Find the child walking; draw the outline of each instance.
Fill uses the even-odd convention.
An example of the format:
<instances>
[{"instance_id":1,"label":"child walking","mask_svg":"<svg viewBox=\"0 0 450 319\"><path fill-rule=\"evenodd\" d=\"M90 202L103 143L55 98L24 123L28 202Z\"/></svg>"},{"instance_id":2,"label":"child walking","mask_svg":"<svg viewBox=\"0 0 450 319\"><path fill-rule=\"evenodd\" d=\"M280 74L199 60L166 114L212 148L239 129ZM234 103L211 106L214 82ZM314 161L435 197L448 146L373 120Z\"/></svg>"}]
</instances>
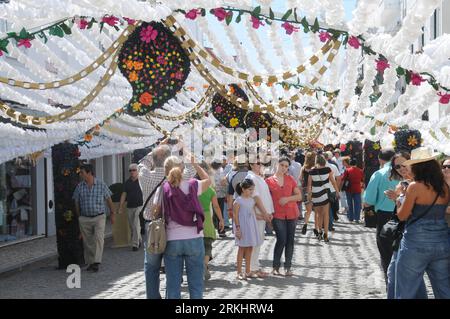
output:
<instances>
[{"instance_id":1,"label":"child walking","mask_svg":"<svg viewBox=\"0 0 450 319\"><path fill-rule=\"evenodd\" d=\"M237 257L237 278L241 280L247 280L247 277L251 277L250 263L253 247L262 244L263 240L259 234L255 210L255 206L265 211L261 204L260 200L256 199L256 200L252 197L255 186L254 182L250 179L246 179L236 186L236 191L239 196L234 202L233 207L233 214L234 222L233 227L235 235L236 246L239 246ZM245 274L242 273L242 262L245 257Z\"/></svg>"}]
</instances>

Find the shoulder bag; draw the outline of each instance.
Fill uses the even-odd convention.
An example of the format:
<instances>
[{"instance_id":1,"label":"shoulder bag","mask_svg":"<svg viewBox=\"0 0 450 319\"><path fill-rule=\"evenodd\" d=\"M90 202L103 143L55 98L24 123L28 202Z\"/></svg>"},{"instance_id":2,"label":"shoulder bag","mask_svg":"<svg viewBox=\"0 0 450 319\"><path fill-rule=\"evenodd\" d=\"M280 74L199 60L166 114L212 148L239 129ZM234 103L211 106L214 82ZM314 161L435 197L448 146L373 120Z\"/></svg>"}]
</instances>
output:
<instances>
[{"instance_id":1,"label":"shoulder bag","mask_svg":"<svg viewBox=\"0 0 450 319\"><path fill-rule=\"evenodd\" d=\"M410 221L400 221L396 215L383 226L381 230L380 235L381 240L391 243L394 251L396 251L399 249L401 240L403 237L403 233L407 224L409 226L423 217L429 212L436 202L439 196L439 193L433 202L421 215L414 219Z\"/></svg>"}]
</instances>

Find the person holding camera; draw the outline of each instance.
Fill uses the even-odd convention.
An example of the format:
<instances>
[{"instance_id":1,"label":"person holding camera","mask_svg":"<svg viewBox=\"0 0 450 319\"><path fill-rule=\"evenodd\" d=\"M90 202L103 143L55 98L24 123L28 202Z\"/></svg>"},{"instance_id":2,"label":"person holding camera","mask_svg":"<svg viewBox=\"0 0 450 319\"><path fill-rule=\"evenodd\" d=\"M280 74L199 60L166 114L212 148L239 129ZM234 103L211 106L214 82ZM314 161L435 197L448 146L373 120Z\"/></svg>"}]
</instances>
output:
<instances>
[{"instance_id":1,"label":"person holding camera","mask_svg":"<svg viewBox=\"0 0 450 319\"><path fill-rule=\"evenodd\" d=\"M396 200L397 216L400 221L405 221L405 227L398 251L395 257L395 266L393 270L394 278L389 278L389 290L393 289L395 299L412 299L417 298L423 279L424 272L426 271L430 280L433 290L436 299L450 299L450 280L449 261L450 246L448 239L448 227L445 217L447 207L450 201L450 189L446 183L439 164L436 160L438 154L433 154L429 148L420 147L411 151L411 158L402 164L410 167L413 179L406 189L403 196L398 196Z\"/></svg>"}]
</instances>

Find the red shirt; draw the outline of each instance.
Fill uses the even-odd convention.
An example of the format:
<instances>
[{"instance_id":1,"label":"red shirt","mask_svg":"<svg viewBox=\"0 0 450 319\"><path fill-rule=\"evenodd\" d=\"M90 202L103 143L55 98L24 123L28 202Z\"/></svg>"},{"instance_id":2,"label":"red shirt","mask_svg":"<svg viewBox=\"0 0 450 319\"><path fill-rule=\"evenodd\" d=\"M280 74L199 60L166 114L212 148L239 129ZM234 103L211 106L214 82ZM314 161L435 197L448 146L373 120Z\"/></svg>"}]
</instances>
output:
<instances>
[{"instance_id":1,"label":"red shirt","mask_svg":"<svg viewBox=\"0 0 450 319\"><path fill-rule=\"evenodd\" d=\"M281 219L289 219L287 220L297 219L299 215L299 211L296 200L289 202L283 206L280 205L279 200L284 197L289 197L294 195L294 190L297 186L297 182L289 175L284 175L284 185L281 187L278 183L273 176L268 178L265 180L268 185L272 198L274 206L275 213L273 215L274 218Z\"/></svg>"},{"instance_id":2,"label":"red shirt","mask_svg":"<svg viewBox=\"0 0 450 319\"><path fill-rule=\"evenodd\" d=\"M363 172L360 168L355 166L356 167L349 167L345 170L343 178L343 180L348 179L350 182L349 188L346 192L353 193L361 193L362 191L361 186L361 182L363 182L364 176Z\"/></svg>"}]
</instances>

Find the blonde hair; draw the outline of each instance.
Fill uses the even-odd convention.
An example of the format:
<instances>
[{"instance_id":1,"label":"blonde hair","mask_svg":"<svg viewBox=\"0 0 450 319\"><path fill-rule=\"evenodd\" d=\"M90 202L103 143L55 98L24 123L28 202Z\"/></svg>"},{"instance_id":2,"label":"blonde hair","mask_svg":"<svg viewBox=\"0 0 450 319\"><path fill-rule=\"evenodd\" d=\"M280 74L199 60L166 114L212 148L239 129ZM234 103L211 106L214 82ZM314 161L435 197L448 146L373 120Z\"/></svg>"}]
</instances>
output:
<instances>
[{"instance_id":1,"label":"blonde hair","mask_svg":"<svg viewBox=\"0 0 450 319\"><path fill-rule=\"evenodd\" d=\"M317 154L316 157L315 161L316 167L319 166L326 166L327 161L326 161L325 157L321 154Z\"/></svg>"},{"instance_id":2,"label":"blonde hair","mask_svg":"<svg viewBox=\"0 0 450 319\"><path fill-rule=\"evenodd\" d=\"M179 187L182 179L183 168L184 168L182 160L176 156L169 156L164 162L164 164L165 174L170 184L175 187Z\"/></svg>"},{"instance_id":3,"label":"blonde hair","mask_svg":"<svg viewBox=\"0 0 450 319\"><path fill-rule=\"evenodd\" d=\"M304 166L306 169L312 169L315 165L315 160L316 154L313 152L307 152L305 157L305 161Z\"/></svg>"}]
</instances>

